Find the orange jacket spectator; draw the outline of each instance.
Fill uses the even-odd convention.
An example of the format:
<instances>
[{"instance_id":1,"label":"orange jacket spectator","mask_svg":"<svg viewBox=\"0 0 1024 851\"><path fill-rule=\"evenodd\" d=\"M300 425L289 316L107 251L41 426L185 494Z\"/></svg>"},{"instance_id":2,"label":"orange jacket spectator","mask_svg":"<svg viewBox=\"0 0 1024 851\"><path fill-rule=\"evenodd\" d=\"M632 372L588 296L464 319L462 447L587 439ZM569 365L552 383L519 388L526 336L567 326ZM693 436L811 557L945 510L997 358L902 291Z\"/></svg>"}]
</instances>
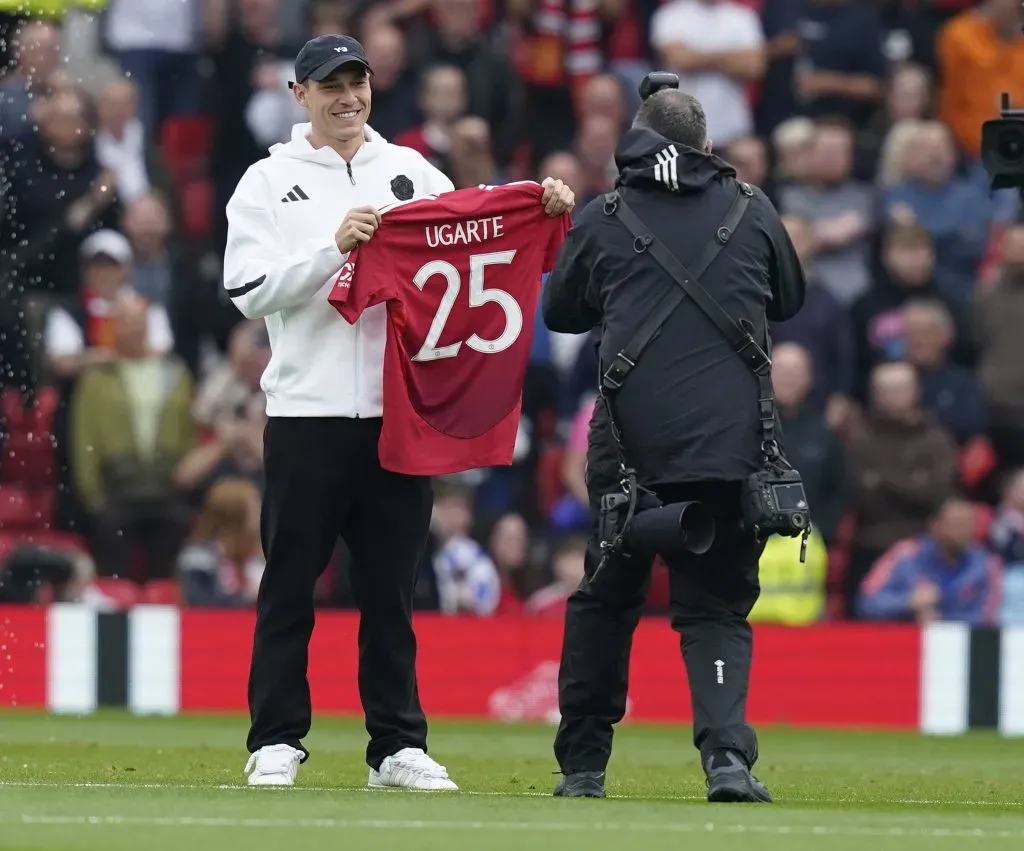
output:
<instances>
[{"instance_id":1,"label":"orange jacket spectator","mask_svg":"<svg viewBox=\"0 0 1024 851\"><path fill-rule=\"evenodd\" d=\"M999 116L1001 92L1009 92L1012 106L1024 105L1024 38L1019 33L1011 40L1004 39L992 21L977 10L971 10L954 17L939 33L936 50L941 80L939 103L939 118L950 126L960 149L972 157L980 157L981 127L983 122Z\"/></svg>"}]
</instances>

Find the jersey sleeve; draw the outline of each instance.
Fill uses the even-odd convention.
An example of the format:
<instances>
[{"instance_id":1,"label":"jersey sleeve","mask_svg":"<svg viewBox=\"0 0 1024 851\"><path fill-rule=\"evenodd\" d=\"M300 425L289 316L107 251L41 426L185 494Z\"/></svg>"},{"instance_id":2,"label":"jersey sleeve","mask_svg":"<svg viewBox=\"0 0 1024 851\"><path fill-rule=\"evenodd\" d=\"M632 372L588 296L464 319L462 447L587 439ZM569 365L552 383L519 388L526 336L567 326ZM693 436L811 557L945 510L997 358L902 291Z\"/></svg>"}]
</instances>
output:
<instances>
[{"instance_id":1,"label":"jersey sleeve","mask_svg":"<svg viewBox=\"0 0 1024 851\"><path fill-rule=\"evenodd\" d=\"M381 262L382 258L376 257L371 249L362 245L352 251L340 271L329 296L328 301L348 323L355 323L366 308L384 302L394 295L394 274L388 274L388 264Z\"/></svg>"},{"instance_id":2,"label":"jersey sleeve","mask_svg":"<svg viewBox=\"0 0 1024 851\"><path fill-rule=\"evenodd\" d=\"M549 240L545 251L542 271L546 273L553 269L566 236L572 225L571 213L567 211L551 223Z\"/></svg>"}]
</instances>

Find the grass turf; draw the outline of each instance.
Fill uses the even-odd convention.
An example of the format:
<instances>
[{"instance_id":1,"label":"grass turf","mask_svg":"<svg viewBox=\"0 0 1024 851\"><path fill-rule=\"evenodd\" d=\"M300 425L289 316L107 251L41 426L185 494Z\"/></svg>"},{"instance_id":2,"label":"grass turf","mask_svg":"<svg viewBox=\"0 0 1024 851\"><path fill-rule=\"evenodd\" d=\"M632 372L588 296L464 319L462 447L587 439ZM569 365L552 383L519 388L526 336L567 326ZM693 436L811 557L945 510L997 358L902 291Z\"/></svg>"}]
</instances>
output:
<instances>
[{"instance_id":1,"label":"grass turf","mask_svg":"<svg viewBox=\"0 0 1024 851\"><path fill-rule=\"evenodd\" d=\"M690 848L741 849L745 851L889 851L1024 847L1024 742L982 733L947 739L869 732L810 732L779 729L762 730L758 772L779 801L773 806L709 805L688 728L621 726L607 784L611 800L561 800L549 796L555 780L550 727L435 721L431 731L432 753L447 766L462 792L429 794L390 790L366 791L365 733L359 721L318 719L307 742L312 752L295 789L249 789L243 785L245 719L204 717L136 718L115 712L76 718L0 712L0 848L15 851L157 851L185 849L375 849L389 841L409 850L477 851L553 847L620 851L628 843L642 844L643 850Z\"/></svg>"}]
</instances>

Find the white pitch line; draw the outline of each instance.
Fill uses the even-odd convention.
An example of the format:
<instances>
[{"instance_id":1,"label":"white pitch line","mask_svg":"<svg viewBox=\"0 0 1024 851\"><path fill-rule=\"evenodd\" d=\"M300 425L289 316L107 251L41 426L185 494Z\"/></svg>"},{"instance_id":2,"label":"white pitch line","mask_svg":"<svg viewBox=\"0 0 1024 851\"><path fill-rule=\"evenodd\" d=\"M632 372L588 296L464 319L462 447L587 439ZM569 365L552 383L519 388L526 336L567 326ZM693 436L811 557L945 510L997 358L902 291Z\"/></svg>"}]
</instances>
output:
<instances>
[{"instance_id":1,"label":"white pitch line","mask_svg":"<svg viewBox=\"0 0 1024 851\"><path fill-rule=\"evenodd\" d=\"M290 794L303 792L330 793L354 793L383 794L416 791L412 790L371 788L363 786L331 786L253 787L243 784L118 783L22 781L0 781L0 788L90 789L205 790L221 790L226 791L251 790L257 793L275 792ZM1003 802L993 801L895 798L826 798L786 797L784 802L822 805L845 804L928 806L1023 807L1024 802L1014 801ZM550 792L524 790L507 792L460 790L455 792L429 793L434 795L477 796L513 798L526 797L553 798ZM706 801L703 795L610 795L610 799L649 801Z\"/></svg>"},{"instance_id":2,"label":"white pitch line","mask_svg":"<svg viewBox=\"0 0 1024 851\"><path fill-rule=\"evenodd\" d=\"M923 838L944 839L1024 839L1024 830L965 829L794 825L751 825L667 822L662 824L647 822L555 822L420 820L318 819L284 819L204 817L72 816L23 815L19 817L0 817L0 823L39 826L120 826L244 828L413 830L439 830L488 831L511 830L543 832L585 832L705 833Z\"/></svg>"}]
</instances>

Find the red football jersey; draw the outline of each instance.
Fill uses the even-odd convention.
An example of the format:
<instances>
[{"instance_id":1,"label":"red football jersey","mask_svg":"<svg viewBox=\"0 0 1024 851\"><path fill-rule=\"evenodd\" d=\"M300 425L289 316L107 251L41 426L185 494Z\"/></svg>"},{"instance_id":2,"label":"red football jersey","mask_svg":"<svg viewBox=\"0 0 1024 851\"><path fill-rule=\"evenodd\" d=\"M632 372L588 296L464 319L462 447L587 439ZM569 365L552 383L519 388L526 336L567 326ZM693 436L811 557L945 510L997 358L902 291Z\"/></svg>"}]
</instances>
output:
<instances>
[{"instance_id":1,"label":"red football jersey","mask_svg":"<svg viewBox=\"0 0 1024 851\"><path fill-rule=\"evenodd\" d=\"M348 322L355 322L365 308L385 301L389 306L383 382L383 426L379 446L379 461L386 470L415 475L441 475L476 468L511 464L520 415L522 387L529 358L542 274L552 268L571 222L571 216L547 217L541 204L542 186L530 180L501 186L463 189L404 203L385 210L374 238L352 252L339 274L328 300Z\"/></svg>"}]
</instances>

